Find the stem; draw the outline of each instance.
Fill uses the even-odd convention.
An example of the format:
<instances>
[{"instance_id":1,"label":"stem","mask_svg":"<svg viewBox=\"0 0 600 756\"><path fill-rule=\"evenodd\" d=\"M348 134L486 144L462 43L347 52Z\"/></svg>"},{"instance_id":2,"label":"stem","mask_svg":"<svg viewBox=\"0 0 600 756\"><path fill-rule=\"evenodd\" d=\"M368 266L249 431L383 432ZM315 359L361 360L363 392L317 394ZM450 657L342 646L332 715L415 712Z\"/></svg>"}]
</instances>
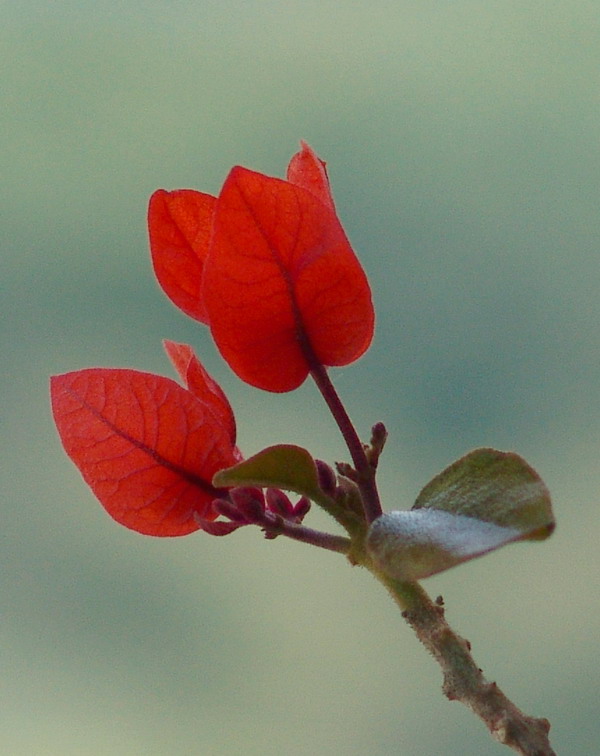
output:
<instances>
[{"instance_id":1,"label":"stem","mask_svg":"<svg viewBox=\"0 0 600 756\"><path fill-rule=\"evenodd\" d=\"M495 682L487 682L483 674L470 653L471 647L469 642L456 634L450 627L445 619L442 601L434 604L419 584L396 581L372 569L377 578L383 583L402 611L402 615L413 629L421 642L441 666L444 679L442 689L448 699L462 702L481 718L495 739L523 756L557 756L549 744L548 734L551 725L546 719L527 716L505 696Z\"/></svg>"},{"instance_id":2,"label":"stem","mask_svg":"<svg viewBox=\"0 0 600 756\"><path fill-rule=\"evenodd\" d=\"M355 468L358 475L357 484L361 492L366 520L368 525L383 513L375 480L375 469L369 462L363 445L334 387L324 366L314 358L310 363L312 377L330 410L339 428L349 450Z\"/></svg>"},{"instance_id":3,"label":"stem","mask_svg":"<svg viewBox=\"0 0 600 756\"><path fill-rule=\"evenodd\" d=\"M383 583L402 612L403 617L413 629L421 642L439 664L443 674L443 691L448 699L461 701L480 717L496 740L524 756L556 756L548 740L550 724L546 719L527 716L503 694L495 682L489 683L471 655L471 644L454 632L447 623L441 598L435 605L418 583L401 582L387 576L374 566L364 549L364 545L356 549L357 543L342 537L337 545L324 546L323 539L340 539L314 530L309 540L307 533L301 537L285 532L291 537L350 554L350 546L354 547L351 562L366 567ZM375 476L378 457L385 441L385 429L378 428L378 444L373 444L370 461L351 421L324 367L316 357L303 329L299 328L300 342L312 376L331 412L345 440L353 462L367 526L382 514Z\"/></svg>"},{"instance_id":4,"label":"stem","mask_svg":"<svg viewBox=\"0 0 600 756\"><path fill-rule=\"evenodd\" d=\"M290 522L280 516L267 512L262 520L259 524L263 527L267 534L272 536L283 535L299 541L347 555L351 547L351 540L345 536L341 536L320 531L298 524Z\"/></svg>"}]
</instances>

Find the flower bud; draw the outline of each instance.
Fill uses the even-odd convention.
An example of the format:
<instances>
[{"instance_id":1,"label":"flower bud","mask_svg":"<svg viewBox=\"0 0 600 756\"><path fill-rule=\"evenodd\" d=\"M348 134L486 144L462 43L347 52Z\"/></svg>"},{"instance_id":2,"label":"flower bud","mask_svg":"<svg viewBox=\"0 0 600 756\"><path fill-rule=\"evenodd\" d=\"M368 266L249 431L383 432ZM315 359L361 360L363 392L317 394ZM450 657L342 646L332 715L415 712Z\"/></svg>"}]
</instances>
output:
<instances>
[{"instance_id":1,"label":"flower bud","mask_svg":"<svg viewBox=\"0 0 600 756\"><path fill-rule=\"evenodd\" d=\"M297 522L300 523L309 511L311 507L311 503L309 499L303 496L299 500L296 504L293 511L294 517Z\"/></svg>"},{"instance_id":2,"label":"flower bud","mask_svg":"<svg viewBox=\"0 0 600 756\"><path fill-rule=\"evenodd\" d=\"M288 519L294 515L294 508L288 496L281 490L274 488L268 488L266 491L266 498L267 508L272 512L281 516L286 519Z\"/></svg>"},{"instance_id":3,"label":"flower bud","mask_svg":"<svg viewBox=\"0 0 600 756\"><path fill-rule=\"evenodd\" d=\"M230 496L235 506L247 522L254 522L261 521L263 517L265 509L265 499L262 489L254 487L248 487L244 486L235 488L230 491Z\"/></svg>"},{"instance_id":4,"label":"flower bud","mask_svg":"<svg viewBox=\"0 0 600 756\"><path fill-rule=\"evenodd\" d=\"M317 459L315 462L317 470L319 485L322 491L331 497L335 494L336 484L336 475L333 469L328 464L321 460Z\"/></svg>"},{"instance_id":5,"label":"flower bud","mask_svg":"<svg viewBox=\"0 0 600 756\"><path fill-rule=\"evenodd\" d=\"M227 499L220 498L213 500L212 505L213 509L219 514L235 522L245 523L247 518L233 502Z\"/></svg>"}]
</instances>

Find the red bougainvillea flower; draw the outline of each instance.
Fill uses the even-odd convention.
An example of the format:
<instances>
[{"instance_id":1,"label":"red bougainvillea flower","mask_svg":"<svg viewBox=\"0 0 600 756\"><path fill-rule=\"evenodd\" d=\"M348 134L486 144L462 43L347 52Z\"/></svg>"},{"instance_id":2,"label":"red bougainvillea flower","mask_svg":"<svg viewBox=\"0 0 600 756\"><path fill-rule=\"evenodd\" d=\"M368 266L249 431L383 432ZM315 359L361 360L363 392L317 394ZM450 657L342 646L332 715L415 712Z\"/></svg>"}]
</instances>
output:
<instances>
[{"instance_id":1,"label":"red bougainvillea flower","mask_svg":"<svg viewBox=\"0 0 600 756\"><path fill-rule=\"evenodd\" d=\"M217 198L190 190L156 191L149 204L149 234L153 264L159 282L173 302L191 316L208 324L217 347L240 379L265 390L281 392L297 388L316 364L328 366L346 365L360 357L368 347L373 335L374 315L368 282L336 215L324 164L306 144L291 160L285 181L238 167L232 168Z\"/></svg>"},{"instance_id":2,"label":"red bougainvillea flower","mask_svg":"<svg viewBox=\"0 0 600 756\"><path fill-rule=\"evenodd\" d=\"M165 341L166 351L188 388L183 387L168 378L127 369L90 369L54 376L51 380L51 398L54 417L64 448L109 514L118 522L143 534L158 536L177 536L189 534L201 527L197 518L209 522L218 516L211 503L226 492L213 487L211 482L215 473L240 461L241 456L235 444L235 422L232 410L222 390L207 373L188 346Z\"/></svg>"}]
</instances>

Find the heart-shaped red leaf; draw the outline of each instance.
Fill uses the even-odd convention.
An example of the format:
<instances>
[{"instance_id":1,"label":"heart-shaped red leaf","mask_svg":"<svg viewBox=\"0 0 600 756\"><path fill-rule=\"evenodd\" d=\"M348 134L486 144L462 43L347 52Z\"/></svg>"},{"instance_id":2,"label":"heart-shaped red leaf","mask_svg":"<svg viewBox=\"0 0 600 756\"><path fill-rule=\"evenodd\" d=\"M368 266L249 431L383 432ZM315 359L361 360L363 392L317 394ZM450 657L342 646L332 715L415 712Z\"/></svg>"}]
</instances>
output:
<instances>
[{"instance_id":1,"label":"heart-shaped red leaf","mask_svg":"<svg viewBox=\"0 0 600 756\"><path fill-rule=\"evenodd\" d=\"M168 192L162 189L155 191L150 200L148 211L148 225L151 254L155 275L166 294L178 307L191 317L206 323L207 315L200 293L203 268L208 251L213 214L216 198L193 190L179 190Z\"/></svg>"},{"instance_id":2,"label":"heart-shaped red leaf","mask_svg":"<svg viewBox=\"0 0 600 756\"><path fill-rule=\"evenodd\" d=\"M241 379L262 389L278 392L293 390L304 381L310 369L307 354L312 353L320 364L331 366L348 364L363 354L372 339L374 316L369 286L365 275L350 246L333 208L302 186L237 167L230 172L219 196L214 216L211 248L204 267L203 296L213 337L224 358Z\"/></svg>"},{"instance_id":3,"label":"heart-shaped red leaf","mask_svg":"<svg viewBox=\"0 0 600 756\"><path fill-rule=\"evenodd\" d=\"M144 534L158 536L181 536L200 528L194 517L195 512L202 518L212 520L216 516L209 505L219 493L210 483L217 471L236 462L229 433L217 420L202 401L172 380L151 374L122 369L89 369L56 376L51 379L51 397L54 417L64 448L109 514L121 524Z\"/></svg>"},{"instance_id":4,"label":"heart-shaped red leaf","mask_svg":"<svg viewBox=\"0 0 600 756\"><path fill-rule=\"evenodd\" d=\"M169 358L187 388L209 407L214 414L217 420L229 433L232 445L236 443L236 423L234 414L228 399L219 385L208 373L196 356L193 350L189 345L178 343L164 339L163 344Z\"/></svg>"},{"instance_id":5,"label":"heart-shaped red leaf","mask_svg":"<svg viewBox=\"0 0 600 756\"><path fill-rule=\"evenodd\" d=\"M302 142L300 151L293 156L288 166L287 173L288 181L304 188L311 192L325 204L333 209L334 205L326 169L326 165L306 143Z\"/></svg>"}]
</instances>

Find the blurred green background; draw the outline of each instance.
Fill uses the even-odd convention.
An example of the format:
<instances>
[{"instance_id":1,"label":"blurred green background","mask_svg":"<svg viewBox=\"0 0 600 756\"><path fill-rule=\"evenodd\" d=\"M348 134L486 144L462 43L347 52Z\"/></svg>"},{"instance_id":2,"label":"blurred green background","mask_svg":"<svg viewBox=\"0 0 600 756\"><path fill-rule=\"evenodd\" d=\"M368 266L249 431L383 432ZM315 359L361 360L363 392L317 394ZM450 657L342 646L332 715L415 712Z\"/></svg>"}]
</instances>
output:
<instances>
[{"instance_id":1,"label":"blurred green background","mask_svg":"<svg viewBox=\"0 0 600 756\"><path fill-rule=\"evenodd\" d=\"M268 395L241 384L218 357L206 330L180 313L157 288L149 261L145 224L146 200L155 188L193 187L215 193L234 163L280 176L302 137L327 161L340 216L371 280L379 320L374 345L358 364L336 371L333 379L364 437L373 421L384 420L391 434L379 475L386 508L409 508L420 488L440 469L476 445L516 450L538 469L553 494L559 528L547 543L519 544L425 582L432 595L444 594L451 623L472 642L476 660L528 713L549 717L557 753L584 756L597 752L600 615L598 557L600 477L600 139L600 18L597 2L491 0L334 2L330 0L59 2L1 2L1 38L2 458L0 744L9 756L251 756L474 755L506 753L467 710L442 698L439 672L379 586L338 556L280 539L267 543L254 528L220 540L200 534L173 540L145 538L116 525L98 505L59 445L49 412L47 376L89 366L124 366L172 375L160 339L190 342L230 396L237 413L241 448L248 455L273 442L297 442L326 460L345 459L344 447L313 386L290 395ZM318 512L307 524L331 527Z\"/></svg>"}]
</instances>

